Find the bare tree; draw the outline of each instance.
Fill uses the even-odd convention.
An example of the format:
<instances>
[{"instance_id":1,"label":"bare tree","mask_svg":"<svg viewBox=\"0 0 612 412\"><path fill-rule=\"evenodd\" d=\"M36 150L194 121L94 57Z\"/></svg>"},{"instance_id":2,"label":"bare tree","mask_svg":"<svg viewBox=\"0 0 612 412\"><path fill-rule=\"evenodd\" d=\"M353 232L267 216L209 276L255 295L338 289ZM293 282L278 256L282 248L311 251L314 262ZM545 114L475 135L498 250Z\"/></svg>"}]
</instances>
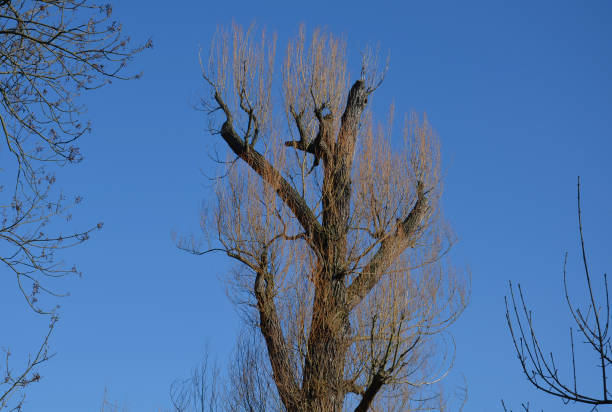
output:
<instances>
[{"instance_id":1,"label":"bare tree","mask_svg":"<svg viewBox=\"0 0 612 412\"><path fill-rule=\"evenodd\" d=\"M559 398L566 404L571 402L595 406L612 404L611 394L608 385L608 368L612 360L612 350L608 334L610 322L610 308L607 275L603 275L603 289L594 288L589 270L584 243L580 199L580 178L578 178L577 193L578 227L580 238L581 253L587 294L585 307L581 308L572 303L568 289L567 268L567 252L565 255L563 269L563 280L566 302L576 326L569 328L571 349L570 354L572 367L569 376L561 376L553 354L544 351L536 334L532 314L526 304L522 288L518 284L518 300L514 289L510 282L510 302L506 296L506 319L523 372L530 383L540 391ZM593 350L595 357L601 385L598 396L596 388L579 388L576 367L575 337L576 332L584 339L584 343ZM604 303L598 303L596 298L597 290L605 291Z\"/></svg>"},{"instance_id":2,"label":"bare tree","mask_svg":"<svg viewBox=\"0 0 612 412\"><path fill-rule=\"evenodd\" d=\"M226 410L233 412L253 412L282 411L283 407L275 389L264 343L259 332L251 327L242 332L238 339L236 347L228 367L228 380L223 398L226 404Z\"/></svg>"},{"instance_id":3,"label":"bare tree","mask_svg":"<svg viewBox=\"0 0 612 412\"><path fill-rule=\"evenodd\" d=\"M216 365L210 366L210 353L207 345L205 349L203 359L192 371L191 376L185 379L177 379L170 385L170 398L174 412L214 412L218 411L241 412L254 412L281 411L283 408L274 387L261 337L255 334L254 328L247 328L240 335L236 343L236 347L229 360L227 369L223 373Z\"/></svg>"},{"instance_id":4,"label":"bare tree","mask_svg":"<svg viewBox=\"0 0 612 412\"><path fill-rule=\"evenodd\" d=\"M117 79L137 77L123 75L124 68L133 55L152 43L132 48L120 25L111 20L112 6L85 0L0 0L0 137L1 175L0 188L0 261L16 278L19 288L30 306L38 312L46 311L38 305L38 295L42 292L57 294L42 284L42 279L58 277L77 272L76 268L63 264L55 258L56 251L85 241L93 229L100 228L101 223L78 233L62 234L60 220L70 218L70 207L82 199L78 196L70 198L54 188L56 179L51 165L74 164L82 159L76 140L90 130L90 124L82 116L84 109L79 100L81 91L102 87Z\"/></svg>"},{"instance_id":5,"label":"bare tree","mask_svg":"<svg viewBox=\"0 0 612 412\"><path fill-rule=\"evenodd\" d=\"M127 412L129 409L125 406L121 407L118 402L113 400L109 399L109 392L107 388L105 388L102 400L102 404L99 412Z\"/></svg>"},{"instance_id":6,"label":"bare tree","mask_svg":"<svg viewBox=\"0 0 612 412\"><path fill-rule=\"evenodd\" d=\"M271 375L284 411L366 411L382 400L415 400L427 388L441 380L452 363L452 346L444 329L455 320L466 304L466 281L442 258L454 239L442 218L439 200L441 193L438 141L428 121L413 114L406 118L402 143L392 144L393 107L386 123L377 122L367 108L368 101L382 81L386 69L370 49L364 53L359 78L350 84L343 41L316 29L309 43L304 29L288 44L280 78L274 76L275 38L233 25L230 30L218 30L208 60L202 60L203 76L211 94L201 102L210 116L211 133L219 135L231 151L229 162L222 162L224 176L218 179L215 212L203 220L203 228L217 243L206 250L193 240L184 240L179 246L198 254L221 250L238 263L230 282L232 296L264 338ZM281 96L272 93L280 79Z\"/></svg>"},{"instance_id":7,"label":"bare tree","mask_svg":"<svg viewBox=\"0 0 612 412\"><path fill-rule=\"evenodd\" d=\"M215 365L211 368L209 364L209 352L207 347L204 352L203 360L192 370L191 376L185 379L178 379L173 382L170 387L170 398L175 412L213 412L220 411L219 405L219 370Z\"/></svg>"},{"instance_id":8,"label":"bare tree","mask_svg":"<svg viewBox=\"0 0 612 412\"><path fill-rule=\"evenodd\" d=\"M82 91L103 87L113 80L137 77L124 75L126 65L133 55L152 43L132 48L119 23L111 21L112 6L87 0L0 0L0 269L3 276L14 275L19 289L32 309L41 314L52 314L50 327L38 352L31 356L22 372L18 373L9 368L10 351L6 349L4 380L0 384L0 409L20 410L25 398L25 390L29 384L39 381L38 366L50 358L48 348L50 335L57 320L55 309L39 302L40 294L62 295L44 284L44 280L79 273L76 268L65 264L55 255L58 251L85 241L93 230L101 228L101 223L82 231L65 234L65 219L70 220L70 208L81 201L81 196L69 197L56 188L55 167L79 162L82 158L77 142L80 137L91 129L83 115L85 108L78 99ZM18 400L9 406L9 399Z\"/></svg>"}]
</instances>

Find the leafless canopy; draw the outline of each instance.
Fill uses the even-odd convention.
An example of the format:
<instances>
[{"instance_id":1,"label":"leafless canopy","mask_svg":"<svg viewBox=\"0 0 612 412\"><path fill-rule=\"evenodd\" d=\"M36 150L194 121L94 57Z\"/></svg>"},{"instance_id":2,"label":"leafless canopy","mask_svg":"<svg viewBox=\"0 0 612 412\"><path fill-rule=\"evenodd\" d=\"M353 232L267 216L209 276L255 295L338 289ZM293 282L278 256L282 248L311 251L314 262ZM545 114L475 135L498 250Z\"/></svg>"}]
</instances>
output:
<instances>
[{"instance_id":1,"label":"leafless canopy","mask_svg":"<svg viewBox=\"0 0 612 412\"><path fill-rule=\"evenodd\" d=\"M465 281L441 258L454 240L441 215L439 202L441 191L438 141L426 117L407 116L399 139L392 141L394 118L392 107L385 123L377 122L366 107L387 71L371 50L364 53L359 77L351 82L343 40L317 29L308 41L304 28L288 43L279 76L275 73L275 38L266 33L233 25L230 30L218 30L207 59L202 58L203 76L211 94L201 102L209 114L211 132L220 136L232 153L217 187L216 212L203 220L203 229L219 242L206 251L186 241L181 246L198 254L220 249L239 263L230 281L233 298L245 309L244 313L260 331L265 342L271 374L283 409L288 411L409 410L431 385L441 379L452 360L451 353L444 362L445 343L443 331L458 315L466 304Z\"/></svg>"},{"instance_id":2,"label":"leafless canopy","mask_svg":"<svg viewBox=\"0 0 612 412\"><path fill-rule=\"evenodd\" d=\"M594 351L597 367L601 385L599 391L595 388L580 387L576 370L575 331L574 327L570 327L571 358L572 368L568 376L561 376L553 354L544 351L535 332L532 314L526 305L522 287L518 285L518 299L516 299L514 289L510 282L510 303L506 297L506 319L522 369L529 382L539 390L561 399L566 403L572 402L591 405L595 408L599 405L612 404L612 397L607 381L609 373L608 368L612 362L612 349L609 336L610 316L610 308L607 275L603 276L604 303L597 302L587 261L584 243L580 199L580 181L578 177L578 224L587 295L585 308L577 307L572 301L568 290L567 267L567 252L565 256L563 270L563 280L567 305L577 328L578 336L582 336L584 343Z\"/></svg>"},{"instance_id":3,"label":"leafless canopy","mask_svg":"<svg viewBox=\"0 0 612 412\"><path fill-rule=\"evenodd\" d=\"M84 110L77 99L81 91L101 87L116 79L128 78L122 74L129 59L143 47L131 48L119 24L111 20L111 6L98 4L87 0L0 0L0 196L0 263L15 275L21 291L34 310L42 310L37 304L37 295L41 292L54 293L42 284L43 277L56 277L78 272L59 263L54 257L56 251L86 240L92 230L99 228L100 224L82 232L62 235L57 225L62 218L70 219L69 208L82 199L78 196L71 199L53 188L55 181L52 164L61 165L78 162L82 158L77 145L77 139L89 130L89 124L81 117Z\"/></svg>"}]
</instances>

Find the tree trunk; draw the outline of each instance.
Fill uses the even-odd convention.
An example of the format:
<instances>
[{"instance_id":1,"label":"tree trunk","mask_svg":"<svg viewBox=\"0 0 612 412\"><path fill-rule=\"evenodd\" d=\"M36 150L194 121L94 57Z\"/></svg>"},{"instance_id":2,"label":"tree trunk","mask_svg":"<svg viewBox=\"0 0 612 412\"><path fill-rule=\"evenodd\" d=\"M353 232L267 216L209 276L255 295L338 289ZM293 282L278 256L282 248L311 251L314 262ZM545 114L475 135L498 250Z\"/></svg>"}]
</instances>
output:
<instances>
[{"instance_id":1,"label":"tree trunk","mask_svg":"<svg viewBox=\"0 0 612 412\"><path fill-rule=\"evenodd\" d=\"M325 117L319 116L319 143L327 149L323 153L324 171L322 197L322 206L323 242L320 251L320 269L315 276L315 293L311 326L303 376L303 394L306 411L329 412L341 412L345 398L344 377L344 370L350 335L349 313L345 281L345 275L347 263L347 238L350 209L351 187L351 173L356 137L357 125L367 101L367 94L364 82L359 79L351 88L336 141L332 140L331 131L334 118L330 115Z\"/></svg>"},{"instance_id":2,"label":"tree trunk","mask_svg":"<svg viewBox=\"0 0 612 412\"><path fill-rule=\"evenodd\" d=\"M338 412L342 411L345 394L343 383L345 361L350 327L346 302L346 289L342 279L324 279L324 271L319 277L314 299L312 323L308 343L308 352L304 367L303 380L304 411L331 412Z\"/></svg>"}]
</instances>

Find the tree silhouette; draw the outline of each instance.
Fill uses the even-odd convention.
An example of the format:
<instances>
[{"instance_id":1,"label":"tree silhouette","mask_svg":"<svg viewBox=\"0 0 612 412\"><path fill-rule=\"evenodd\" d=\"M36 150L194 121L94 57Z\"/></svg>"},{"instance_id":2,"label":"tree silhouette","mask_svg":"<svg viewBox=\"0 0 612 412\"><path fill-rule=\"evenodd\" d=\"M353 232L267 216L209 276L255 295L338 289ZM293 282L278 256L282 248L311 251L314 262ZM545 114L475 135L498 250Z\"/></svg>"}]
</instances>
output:
<instances>
[{"instance_id":1,"label":"tree silhouette","mask_svg":"<svg viewBox=\"0 0 612 412\"><path fill-rule=\"evenodd\" d=\"M219 30L212 44L208 60L202 59L203 76L211 94L201 102L209 116L212 135L219 135L231 151L229 161L221 163L224 176L218 179L214 212L203 219L203 228L217 243L206 250L194 241L184 240L180 246L197 254L221 250L238 263L230 282L231 297L242 307L247 320L262 333L270 370L280 402L287 411L406 410L440 398L434 388L453 361L440 355L447 349L442 331L456 319L466 304L466 281L443 258L454 237L441 217L439 200L441 193L438 141L426 117L407 116L403 130L403 144L392 146L393 107L386 125L375 121L367 107L372 95L381 84L386 70L372 50L364 52L359 79L349 82L344 42L317 29L308 43L304 28L288 45L280 76L281 96L276 95L275 38L233 25L231 30Z\"/></svg>"}]
</instances>

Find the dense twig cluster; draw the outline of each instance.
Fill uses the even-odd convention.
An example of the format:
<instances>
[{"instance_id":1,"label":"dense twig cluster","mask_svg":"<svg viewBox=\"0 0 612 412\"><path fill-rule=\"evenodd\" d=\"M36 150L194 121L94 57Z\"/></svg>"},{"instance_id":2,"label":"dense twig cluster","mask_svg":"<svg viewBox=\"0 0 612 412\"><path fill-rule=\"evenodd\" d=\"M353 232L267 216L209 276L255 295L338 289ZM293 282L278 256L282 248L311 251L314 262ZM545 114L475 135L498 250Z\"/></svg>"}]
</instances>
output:
<instances>
[{"instance_id":1,"label":"dense twig cluster","mask_svg":"<svg viewBox=\"0 0 612 412\"><path fill-rule=\"evenodd\" d=\"M189 378L176 380L171 384L170 391L170 397L173 407L176 412L186 412L190 411L205 412L207 411L212 412L218 410L218 377L219 373L217 368L210 369L209 364L208 352L206 350L204 358L201 363L194 368Z\"/></svg>"},{"instance_id":2,"label":"dense twig cluster","mask_svg":"<svg viewBox=\"0 0 612 412\"><path fill-rule=\"evenodd\" d=\"M186 379L175 380L170 387L170 397L174 412L262 412L284 410L275 393L274 385L266 359L266 354L260 338L254 329L248 328L239 336L235 351L224 374L215 364L210 368L209 351L205 350L203 360L192 371L191 376Z\"/></svg>"}]
</instances>

